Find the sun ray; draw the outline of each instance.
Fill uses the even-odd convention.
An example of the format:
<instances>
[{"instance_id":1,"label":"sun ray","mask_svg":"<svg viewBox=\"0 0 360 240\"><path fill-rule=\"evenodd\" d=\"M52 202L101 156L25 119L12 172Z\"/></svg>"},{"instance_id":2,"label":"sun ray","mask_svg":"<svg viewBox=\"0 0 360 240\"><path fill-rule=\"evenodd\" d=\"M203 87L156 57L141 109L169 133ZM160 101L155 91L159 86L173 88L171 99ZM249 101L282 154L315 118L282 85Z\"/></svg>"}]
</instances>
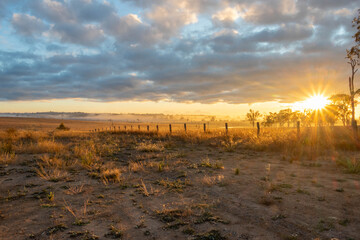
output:
<instances>
[{"instance_id":1,"label":"sun ray","mask_svg":"<svg viewBox=\"0 0 360 240\"><path fill-rule=\"evenodd\" d=\"M297 102L294 103L292 108L294 109L292 110L320 110L324 108L329 104L330 104L330 100L326 97L320 94L317 94L310 97L303 101Z\"/></svg>"}]
</instances>

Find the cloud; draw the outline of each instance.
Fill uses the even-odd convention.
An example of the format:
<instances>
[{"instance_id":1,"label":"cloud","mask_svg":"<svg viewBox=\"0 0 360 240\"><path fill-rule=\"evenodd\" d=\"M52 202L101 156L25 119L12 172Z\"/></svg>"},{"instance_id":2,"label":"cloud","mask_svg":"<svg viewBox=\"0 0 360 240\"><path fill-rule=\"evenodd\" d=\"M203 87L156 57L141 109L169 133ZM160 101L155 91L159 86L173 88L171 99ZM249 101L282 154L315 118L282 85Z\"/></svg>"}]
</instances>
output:
<instances>
[{"instance_id":1,"label":"cloud","mask_svg":"<svg viewBox=\"0 0 360 240\"><path fill-rule=\"evenodd\" d=\"M60 23L53 26L48 33L47 33L49 37L54 37L60 39L61 42L66 43L71 43L78 44L91 47L92 46L96 46L105 40L103 30L95 25L90 24L84 25L76 25L69 23Z\"/></svg>"},{"instance_id":2,"label":"cloud","mask_svg":"<svg viewBox=\"0 0 360 240\"><path fill-rule=\"evenodd\" d=\"M145 45L153 43L156 41L156 37L152 31L149 25L143 23L137 15L133 14L129 14L125 16L121 17L116 14L112 14L103 24L105 31L109 34L115 37L119 42L123 42L132 44L136 44L140 43Z\"/></svg>"},{"instance_id":3,"label":"cloud","mask_svg":"<svg viewBox=\"0 0 360 240\"><path fill-rule=\"evenodd\" d=\"M28 36L32 36L43 33L43 32L47 30L48 28L44 22L42 20L30 15L26 14L22 14L14 13L12 19L12 24L17 33L23 35Z\"/></svg>"},{"instance_id":4,"label":"cloud","mask_svg":"<svg viewBox=\"0 0 360 240\"><path fill-rule=\"evenodd\" d=\"M0 46L0 86L5 100L18 100L84 98L96 101L139 100L213 103L220 101L232 103L241 103L279 100L285 102L293 101L302 89L315 85L328 85L333 92L345 90L348 68L344 59L345 49L351 47L353 31L351 21L354 16L356 1L334 1L316 0L303 1L287 0L259 0L255 1L217 0L125 0L121 1L85 0L38 0L15 4L5 3L10 19L3 21L7 27L12 26L15 31L1 37L8 42L14 41L23 43L16 51L9 42ZM24 36L37 41L22 41Z\"/></svg>"},{"instance_id":5,"label":"cloud","mask_svg":"<svg viewBox=\"0 0 360 240\"><path fill-rule=\"evenodd\" d=\"M48 21L53 22L70 22L74 20L74 16L64 2L60 1L50 0L37 0L35 1L31 1L30 6L31 11L36 15Z\"/></svg>"},{"instance_id":6,"label":"cloud","mask_svg":"<svg viewBox=\"0 0 360 240\"><path fill-rule=\"evenodd\" d=\"M196 13L192 11L185 7L178 8L178 4L168 4L164 6L157 6L155 7L145 14L146 18L149 19L154 29L162 38L166 39L177 34L181 28L187 25L194 23L198 21Z\"/></svg>"},{"instance_id":7,"label":"cloud","mask_svg":"<svg viewBox=\"0 0 360 240\"><path fill-rule=\"evenodd\" d=\"M233 28L235 27L234 23L240 16L240 15L239 11L235 8L231 7L228 7L212 15L212 20L215 26L216 25L222 27Z\"/></svg>"},{"instance_id":8,"label":"cloud","mask_svg":"<svg viewBox=\"0 0 360 240\"><path fill-rule=\"evenodd\" d=\"M79 0L75 1L70 1L69 8L71 8L74 13L74 14L78 20L82 21L93 22L100 22L106 19L107 17L115 12L114 6L110 4L105 1L99 2L95 0Z\"/></svg>"}]
</instances>

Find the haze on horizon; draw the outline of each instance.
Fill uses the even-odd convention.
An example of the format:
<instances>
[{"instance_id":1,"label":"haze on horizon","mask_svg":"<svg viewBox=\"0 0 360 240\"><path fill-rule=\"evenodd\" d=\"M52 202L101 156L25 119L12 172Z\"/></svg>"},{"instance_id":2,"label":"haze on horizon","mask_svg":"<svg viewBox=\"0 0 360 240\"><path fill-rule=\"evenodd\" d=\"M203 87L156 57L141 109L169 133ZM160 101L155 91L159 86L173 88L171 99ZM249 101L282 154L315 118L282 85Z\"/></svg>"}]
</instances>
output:
<instances>
[{"instance_id":1,"label":"haze on horizon","mask_svg":"<svg viewBox=\"0 0 360 240\"><path fill-rule=\"evenodd\" d=\"M295 102L304 100L314 94L330 95L347 92L347 79L350 71L345 59L345 49L352 47L354 30L351 23L360 4L360 0L260 0L256 1L248 0L237 1L229 0L159 0L155 1L137 0L1 0L0 5L0 112L74 111L93 112L110 112L212 114L227 115L244 113L251 107L263 112L274 111L291 106Z\"/></svg>"}]
</instances>

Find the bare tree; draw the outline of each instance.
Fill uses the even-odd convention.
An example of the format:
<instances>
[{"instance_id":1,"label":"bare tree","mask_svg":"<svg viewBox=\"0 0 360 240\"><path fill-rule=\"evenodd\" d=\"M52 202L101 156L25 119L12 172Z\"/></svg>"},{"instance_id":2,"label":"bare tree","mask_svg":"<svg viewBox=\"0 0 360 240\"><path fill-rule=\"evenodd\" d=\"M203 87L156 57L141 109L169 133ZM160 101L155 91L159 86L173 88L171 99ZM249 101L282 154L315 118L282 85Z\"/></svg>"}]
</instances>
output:
<instances>
[{"instance_id":1,"label":"bare tree","mask_svg":"<svg viewBox=\"0 0 360 240\"><path fill-rule=\"evenodd\" d=\"M355 118L355 96L360 93L360 88L355 91L354 84L355 75L358 70L357 65L359 65L360 63L360 13L360 9L358 10L359 16L354 18L353 21L353 25L357 30L357 31L353 37L355 40L355 44L350 50L346 50L347 54L348 63L351 67L351 75L349 78L349 85L350 95L352 114L352 126L355 138L357 139L358 137L357 130L357 126Z\"/></svg>"}]
</instances>

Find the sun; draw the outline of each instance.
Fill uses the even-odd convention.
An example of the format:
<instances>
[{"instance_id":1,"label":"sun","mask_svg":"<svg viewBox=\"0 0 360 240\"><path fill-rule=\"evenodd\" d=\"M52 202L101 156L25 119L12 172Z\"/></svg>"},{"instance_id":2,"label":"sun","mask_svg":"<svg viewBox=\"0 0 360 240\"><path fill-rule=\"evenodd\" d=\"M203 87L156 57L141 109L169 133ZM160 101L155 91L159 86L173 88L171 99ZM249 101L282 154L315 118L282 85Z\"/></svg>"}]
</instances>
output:
<instances>
[{"instance_id":1,"label":"sun","mask_svg":"<svg viewBox=\"0 0 360 240\"><path fill-rule=\"evenodd\" d=\"M330 100L326 97L322 95L318 94L316 95L314 95L301 102L296 102L293 107L294 109L301 110L320 110L327 106L330 102Z\"/></svg>"}]
</instances>

